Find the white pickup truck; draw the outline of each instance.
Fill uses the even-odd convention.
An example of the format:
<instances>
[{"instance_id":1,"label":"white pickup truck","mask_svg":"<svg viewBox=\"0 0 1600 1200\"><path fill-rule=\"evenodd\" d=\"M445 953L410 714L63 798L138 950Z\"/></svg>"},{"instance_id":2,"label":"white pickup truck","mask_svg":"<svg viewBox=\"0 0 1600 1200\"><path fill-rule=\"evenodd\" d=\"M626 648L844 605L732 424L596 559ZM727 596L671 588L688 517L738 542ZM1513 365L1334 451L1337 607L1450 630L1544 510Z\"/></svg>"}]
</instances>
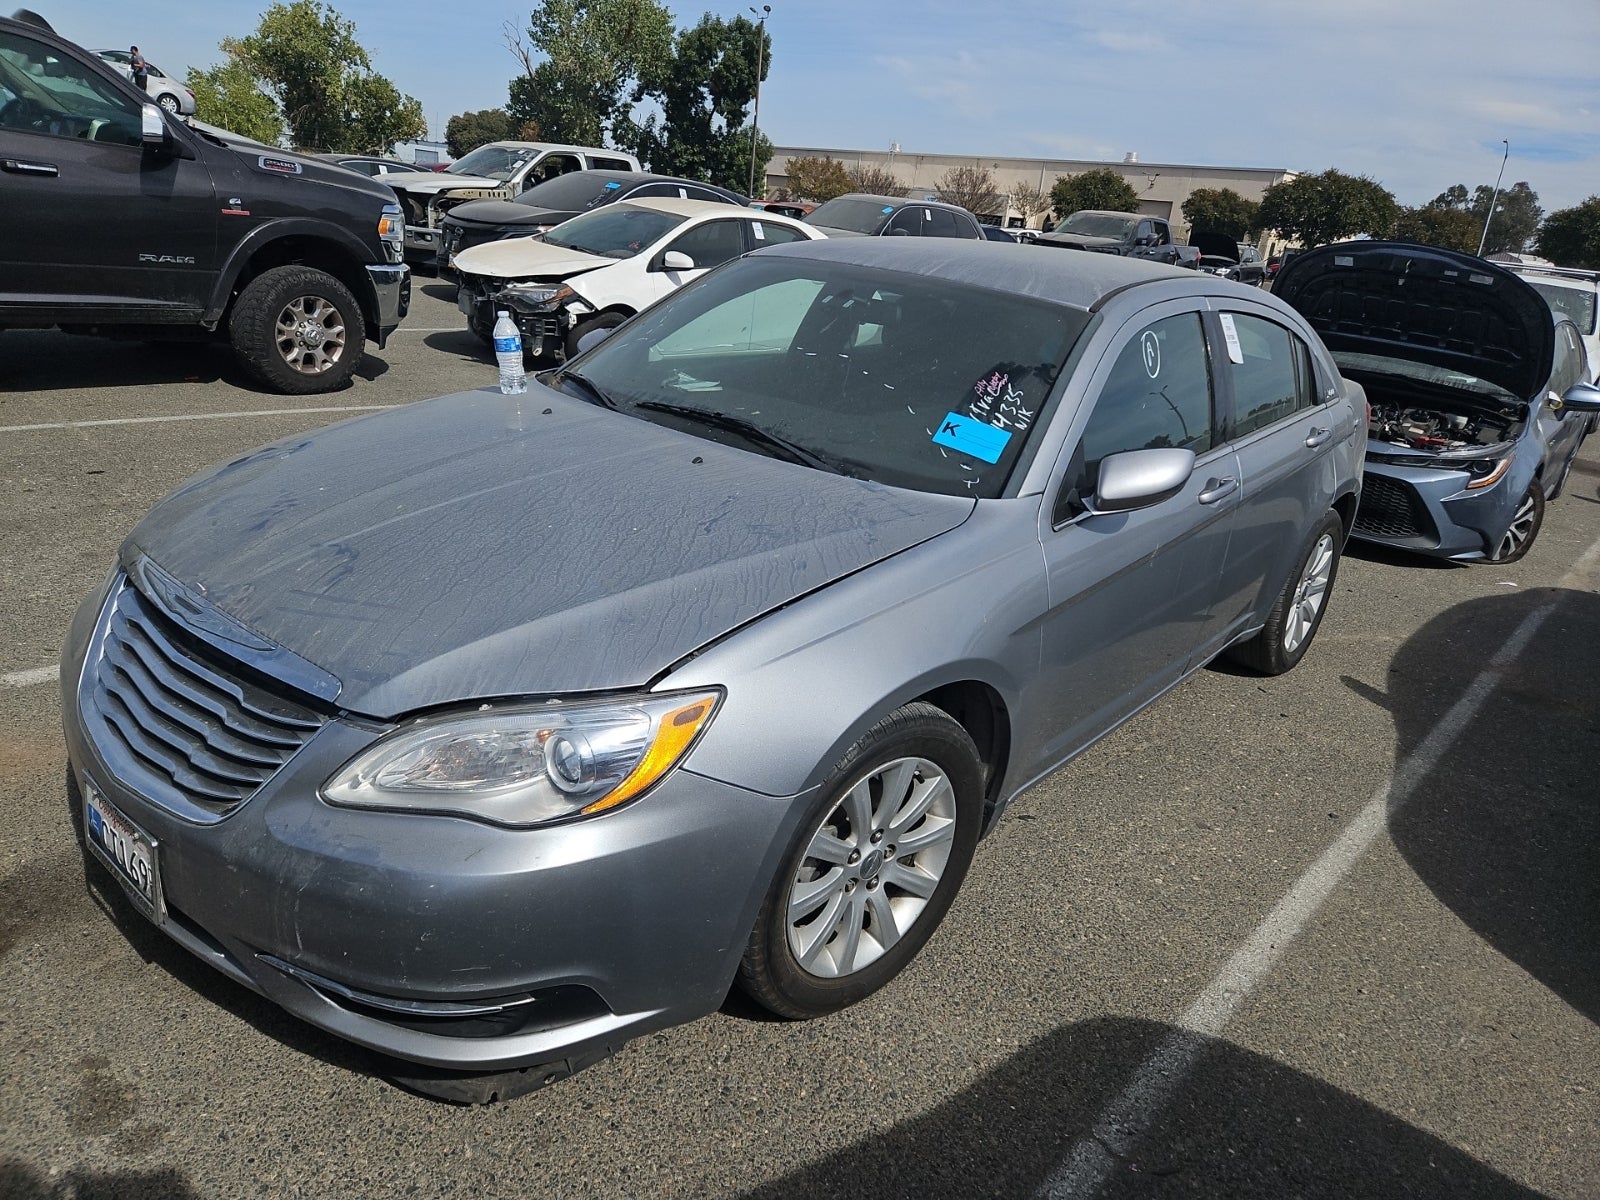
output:
<instances>
[{"instance_id":1,"label":"white pickup truck","mask_svg":"<svg viewBox=\"0 0 1600 1200\"><path fill-rule=\"evenodd\" d=\"M481 199L512 199L532 186L568 172L589 169L640 171L638 158L624 152L588 147L531 142L503 141L480 146L443 171L399 174L384 179L398 196L405 213L404 247L407 260L432 261L439 251L444 215L455 205Z\"/></svg>"}]
</instances>

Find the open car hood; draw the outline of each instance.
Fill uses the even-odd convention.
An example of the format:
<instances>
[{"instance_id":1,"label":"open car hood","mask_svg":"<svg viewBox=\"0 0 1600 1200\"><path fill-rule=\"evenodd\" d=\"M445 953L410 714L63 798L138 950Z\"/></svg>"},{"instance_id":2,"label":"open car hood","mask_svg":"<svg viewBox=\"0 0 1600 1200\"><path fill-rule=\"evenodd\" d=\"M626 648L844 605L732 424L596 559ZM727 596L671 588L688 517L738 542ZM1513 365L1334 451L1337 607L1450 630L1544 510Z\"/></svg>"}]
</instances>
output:
<instances>
[{"instance_id":1,"label":"open car hood","mask_svg":"<svg viewBox=\"0 0 1600 1200\"><path fill-rule=\"evenodd\" d=\"M453 261L456 269L467 274L495 278L512 279L539 278L558 279L616 264L621 260L552 245L529 236L512 238L469 248L458 253Z\"/></svg>"},{"instance_id":2,"label":"open car hood","mask_svg":"<svg viewBox=\"0 0 1600 1200\"><path fill-rule=\"evenodd\" d=\"M687 655L778 607L962 524L976 507L974 500L899 489L780 461L603 409L536 384L521 396L485 389L414 404L285 439L210 470L158 504L130 534L121 555L145 590L158 578L157 604L191 630L223 630L232 654L281 679L285 652L321 672L342 708L383 719L443 704L506 696L575 694L647 686Z\"/></svg>"},{"instance_id":3,"label":"open car hood","mask_svg":"<svg viewBox=\"0 0 1600 1200\"><path fill-rule=\"evenodd\" d=\"M1499 265L1459 252L1412 243L1356 241L1328 245L1298 254L1281 268L1272 286L1274 295L1294 307L1312 324L1331 351L1360 353L1420 363L1477 376L1527 401L1549 381L1554 356L1554 326L1550 308L1530 285Z\"/></svg>"}]
</instances>

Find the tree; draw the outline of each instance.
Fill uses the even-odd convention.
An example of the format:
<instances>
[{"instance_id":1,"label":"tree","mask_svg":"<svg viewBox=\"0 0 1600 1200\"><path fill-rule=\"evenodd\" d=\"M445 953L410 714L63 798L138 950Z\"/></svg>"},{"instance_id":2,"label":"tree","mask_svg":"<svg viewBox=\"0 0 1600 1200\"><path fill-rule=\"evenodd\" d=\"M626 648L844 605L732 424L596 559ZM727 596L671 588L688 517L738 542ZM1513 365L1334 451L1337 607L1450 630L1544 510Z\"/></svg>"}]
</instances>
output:
<instances>
[{"instance_id":1,"label":"tree","mask_svg":"<svg viewBox=\"0 0 1600 1200\"><path fill-rule=\"evenodd\" d=\"M297 0L274 4L263 16L256 32L246 37L224 39L220 46L275 99L296 145L312 149L352 152L387 151L395 141L423 136L428 129L420 102L399 92L386 78L373 72L367 54L356 38L355 26L319 0Z\"/></svg>"},{"instance_id":2,"label":"tree","mask_svg":"<svg viewBox=\"0 0 1600 1200\"><path fill-rule=\"evenodd\" d=\"M1273 229L1310 247L1362 234L1380 238L1391 235L1400 210L1392 194L1371 178L1349 175L1331 168L1319 174L1306 174L1268 186L1261 201L1258 218L1260 228Z\"/></svg>"},{"instance_id":3,"label":"tree","mask_svg":"<svg viewBox=\"0 0 1600 1200\"><path fill-rule=\"evenodd\" d=\"M195 99L196 117L200 120L270 146L280 145L286 128L275 101L262 90L254 73L237 58L229 57L225 62L205 70L190 69L185 82Z\"/></svg>"},{"instance_id":4,"label":"tree","mask_svg":"<svg viewBox=\"0 0 1600 1200\"><path fill-rule=\"evenodd\" d=\"M842 164L828 157L799 157L789 159L787 165L788 189L796 199L812 201L819 204L858 189Z\"/></svg>"},{"instance_id":5,"label":"tree","mask_svg":"<svg viewBox=\"0 0 1600 1200\"><path fill-rule=\"evenodd\" d=\"M449 118L444 132L448 151L454 158L460 158L482 145L495 141L510 140L518 131L511 116L502 108L461 113Z\"/></svg>"},{"instance_id":6,"label":"tree","mask_svg":"<svg viewBox=\"0 0 1600 1200\"><path fill-rule=\"evenodd\" d=\"M1030 225L1034 217L1048 211L1051 206L1050 197L1039 186L1026 182L1022 182L1013 187L1009 197L1010 204L1022 214L1025 225Z\"/></svg>"},{"instance_id":7,"label":"tree","mask_svg":"<svg viewBox=\"0 0 1600 1200\"><path fill-rule=\"evenodd\" d=\"M846 190L890 197L904 197L908 190L893 173L874 164L870 165L858 163L847 171L850 187Z\"/></svg>"},{"instance_id":8,"label":"tree","mask_svg":"<svg viewBox=\"0 0 1600 1200\"><path fill-rule=\"evenodd\" d=\"M518 125L531 121L552 141L601 147L609 134L613 145L633 142L631 112L643 79L657 77L672 53L673 24L670 12L656 0L544 0L532 13L525 37L508 24L505 30L506 45L523 66L523 74L510 82L507 112Z\"/></svg>"},{"instance_id":9,"label":"tree","mask_svg":"<svg viewBox=\"0 0 1600 1200\"><path fill-rule=\"evenodd\" d=\"M1536 194L1526 182L1519 182L1504 190L1494 199L1495 211L1488 224L1487 236L1484 240L1484 254L1506 251L1522 252L1537 234L1543 212ZM1480 184L1474 192L1471 208L1481 233L1495 189ZM1472 248L1476 250L1476 240Z\"/></svg>"},{"instance_id":10,"label":"tree","mask_svg":"<svg viewBox=\"0 0 1600 1200\"><path fill-rule=\"evenodd\" d=\"M1260 206L1229 188L1201 188L1192 192L1182 205L1182 213L1192 230L1221 236L1233 241L1242 241L1256 229Z\"/></svg>"},{"instance_id":11,"label":"tree","mask_svg":"<svg viewBox=\"0 0 1600 1200\"><path fill-rule=\"evenodd\" d=\"M644 69L633 99L654 98L662 111L633 126L630 138L622 138L652 170L706 180L741 192L750 186L752 129L744 121L756 93L758 75L764 80L771 63L771 39L762 26L741 16L726 20L706 13L697 25L678 34L669 57ZM757 135L754 166L759 192L764 193L765 168L772 155L772 143L763 135Z\"/></svg>"},{"instance_id":12,"label":"tree","mask_svg":"<svg viewBox=\"0 0 1600 1200\"><path fill-rule=\"evenodd\" d=\"M1551 213L1544 221L1539 230L1537 248L1540 254L1563 266L1600 271L1600 195L1590 197L1576 206Z\"/></svg>"},{"instance_id":13,"label":"tree","mask_svg":"<svg viewBox=\"0 0 1600 1200\"><path fill-rule=\"evenodd\" d=\"M1481 221L1466 208L1440 204L1436 201L1418 208L1405 208L1400 211L1394 234L1399 239L1452 249L1472 254L1477 252L1481 231Z\"/></svg>"},{"instance_id":14,"label":"tree","mask_svg":"<svg viewBox=\"0 0 1600 1200\"><path fill-rule=\"evenodd\" d=\"M947 203L954 204L976 215L992 215L1003 200L990 169L977 166L957 166L946 171L936 183L935 190L940 199Z\"/></svg>"},{"instance_id":15,"label":"tree","mask_svg":"<svg viewBox=\"0 0 1600 1200\"><path fill-rule=\"evenodd\" d=\"M1050 191L1050 206L1058 220L1074 212L1087 209L1133 212L1137 211L1138 201L1137 193L1120 174L1109 168L1095 168L1070 177L1058 177Z\"/></svg>"}]
</instances>

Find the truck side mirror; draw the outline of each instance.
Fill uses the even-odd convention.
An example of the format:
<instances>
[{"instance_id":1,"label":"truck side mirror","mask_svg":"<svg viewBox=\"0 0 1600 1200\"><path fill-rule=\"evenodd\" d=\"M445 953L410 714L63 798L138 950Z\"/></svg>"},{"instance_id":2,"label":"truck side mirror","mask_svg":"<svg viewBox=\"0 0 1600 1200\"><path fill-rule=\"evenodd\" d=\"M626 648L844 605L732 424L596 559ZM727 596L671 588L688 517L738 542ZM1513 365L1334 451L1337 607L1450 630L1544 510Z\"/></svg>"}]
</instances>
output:
<instances>
[{"instance_id":1,"label":"truck side mirror","mask_svg":"<svg viewBox=\"0 0 1600 1200\"><path fill-rule=\"evenodd\" d=\"M147 103L142 106L141 117L141 139L144 147L156 149L164 147L167 143L168 133L160 108L155 103Z\"/></svg>"}]
</instances>

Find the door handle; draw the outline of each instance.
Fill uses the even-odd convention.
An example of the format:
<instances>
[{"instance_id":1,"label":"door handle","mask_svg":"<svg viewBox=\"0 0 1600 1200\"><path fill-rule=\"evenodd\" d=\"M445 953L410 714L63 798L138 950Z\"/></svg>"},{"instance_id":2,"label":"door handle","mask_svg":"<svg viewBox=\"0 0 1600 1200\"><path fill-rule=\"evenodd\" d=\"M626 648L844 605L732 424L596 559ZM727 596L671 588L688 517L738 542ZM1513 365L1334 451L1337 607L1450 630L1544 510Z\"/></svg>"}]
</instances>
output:
<instances>
[{"instance_id":1,"label":"door handle","mask_svg":"<svg viewBox=\"0 0 1600 1200\"><path fill-rule=\"evenodd\" d=\"M12 159L0 160L0 170L10 173L51 177L56 177L60 174L58 167L52 164L32 162Z\"/></svg>"},{"instance_id":2,"label":"door handle","mask_svg":"<svg viewBox=\"0 0 1600 1200\"><path fill-rule=\"evenodd\" d=\"M1201 504L1212 504L1217 502L1236 491L1239 485L1236 477L1224 477L1220 479L1214 478L1208 481L1205 489L1199 493L1198 499Z\"/></svg>"},{"instance_id":3,"label":"door handle","mask_svg":"<svg viewBox=\"0 0 1600 1200\"><path fill-rule=\"evenodd\" d=\"M1312 427L1304 443L1307 448L1316 448L1326 443L1332 436L1332 428L1320 428Z\"/></svg>"}]
</instances>

